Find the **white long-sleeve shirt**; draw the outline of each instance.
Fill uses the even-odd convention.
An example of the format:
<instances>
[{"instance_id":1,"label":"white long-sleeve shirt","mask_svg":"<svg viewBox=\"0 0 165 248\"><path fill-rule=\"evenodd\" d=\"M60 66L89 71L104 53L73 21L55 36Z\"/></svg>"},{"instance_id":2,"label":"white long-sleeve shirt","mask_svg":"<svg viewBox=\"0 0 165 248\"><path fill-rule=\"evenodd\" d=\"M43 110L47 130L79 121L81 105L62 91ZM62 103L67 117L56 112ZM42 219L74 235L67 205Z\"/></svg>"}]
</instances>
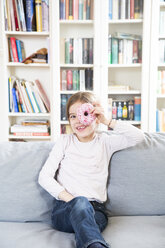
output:
<instances>
[{"instance_id":1,"label":"white long-sleeve shirt","mask_svg":"<svg viewBox=\"0 0 165 248\"><path fill-rule=\"evenodd\" d=\"M135 145L144 139L144 135L142 131L129 124L118 121L115 126L111 135L104 133L97 133L93 140L89 142L80 142L75 134L65 134L61 136L54 146L50 154L39 175L39 184L53 196L57 199L60 192L65 190L75 197L80 196L86 197L90 200L96 200L101 202L105 202L107 198L107 191L106 187L108 175L108 169L110 158L114 152Z\"/></svg>"}]
</instances>

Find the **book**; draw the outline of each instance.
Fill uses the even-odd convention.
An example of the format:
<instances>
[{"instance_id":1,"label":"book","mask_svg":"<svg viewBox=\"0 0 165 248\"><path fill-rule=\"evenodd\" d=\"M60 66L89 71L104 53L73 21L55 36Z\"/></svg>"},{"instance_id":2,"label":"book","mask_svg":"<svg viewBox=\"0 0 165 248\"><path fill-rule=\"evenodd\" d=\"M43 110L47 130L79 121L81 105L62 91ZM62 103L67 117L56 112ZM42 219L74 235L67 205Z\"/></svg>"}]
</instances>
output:
<instances>
[{"instance_id":1,"label":"book","mask_svg":"<svg viewBox=\"0 0 165 248\"><path fill-rule=\"evenodd\" d=\"M34 0L27 0L25 1L26 5L26 23L27 31L35 31L36 29L36 23L35 12L35 8L34 4L35 4Z\"/></svg>"},{"instance_id":2,"label":"book","mask_svg":"<svg viewBox=\"0 0 165 248\"><path fill-rule=\"evenodd\" d=\"M67 90L73 90L73 75L72 70L67 70Z\"/></svg>"},{"instance_id":3,"label":"book","mask_svg":"<svg viewBox=\"0 0 165 248\"><path fill-rule=\"evenodd\" d=\"M14 112L19 112L17 98L16 93L16 89L14 88L12 88L13 104L14 106Z\"/></svg>"},{"instance_id":4,"label":"book","mask_svg":"<svg viewBox=\"0 0 165 248\"><path fill-rule=\"evenodd\" d=\"M36 18L36 31L38 32L42 32L42 0L35 0L35 4Z\"/></svg>"},{"instance_id":5,"label":"book","mask_svg":"<svg viewBox=\"0 0 165 248\"><path fill-rule=\"evenodd\" d=\"M18 136L49 136L51 135L47 132L48 133L36 132L14 132L13 135Z\"/></svg>"},{"instance_id":6,"label":"book","mask_svg":"<svg viewBox=\"0 0 165 248\"><path fill-rule=\"evenodd\" d=\"M85 90L89 90L90 91L91 90L92 92L93 88L93 70L89 68L85 69Z\"/></svg>"},{"instance_id":7,"label":"book","mask_svg":"<svg viewBox=\"0 0 165 248\"><path fill-rule=\"evenodd\" d=\"M49 0L42 0L42 31L49 31Z\"/></svg>"},{"instance_id":8,"label":"book","mask_svg":"<svg viewBox=\"0 0 165 248\"><path fill-rule=\"evenodd\" d=\"M66 109L67 102L68 98L67 100L67 95L65 94L61 94L61 121L63 121L67 120L67 116Z\"/></svg>"},{"instance_id":9,"label":"book","mask_svg":"<svg viewBox=\"0 0 165 248\"><path fill-rule=\"evenodd\" d=\"M13 133L20 132L18 133L23 132L32 132L43 133L47 133L49 128L47 127L49 126L43 125L26 125L26 126L19 124L15 124L10 127L10 132Z\"/></svg>"},{"instance_id":10,"label":"book","mask_svg":"<svg viewBox=\"0 0 165 248\"><path fill-rule=\"evenodd\" d=\"M136 96L135 98L134 96L134 120L136 121L140 121L141 119L141 97Z\"/></svg>"},{"instance_id":11,"label":"book","mask_svg":"<svg viewBox=\"0 0 165 248\"><path fill-rule=\"evenodd\" d=\"M42 85L39 80L35 80L36 87L41 98L46 107L48 112L50 112L50 102L44 89Z\"/></svg>"},{"instance_id":12,"label":"book","mask_svg":"<svg viewBox=\"0 0 165 248\"><path fill-rule=\"evenodd\" d=\"M15 62L19 62L17 48L16 44L16 40L15 37L10 37L11 47L12 51L12 55L11 58L13 55L13 61Z\"/></svg>"}]
</instances>

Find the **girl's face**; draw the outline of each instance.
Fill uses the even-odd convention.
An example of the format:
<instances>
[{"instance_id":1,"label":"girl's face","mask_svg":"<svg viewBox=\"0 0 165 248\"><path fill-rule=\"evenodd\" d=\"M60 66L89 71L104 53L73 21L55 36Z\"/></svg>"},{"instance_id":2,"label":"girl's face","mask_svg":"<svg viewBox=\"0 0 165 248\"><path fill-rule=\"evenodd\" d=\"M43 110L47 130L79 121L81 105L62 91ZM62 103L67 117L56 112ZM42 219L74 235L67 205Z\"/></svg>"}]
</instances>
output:
<instances>
[{"instance_id":1,"label":"girl's face","mask_svg":"<svg viewBox=\"0 0 165 248\"><path fill-rule=\"evenodd\" d=\"M87 142L91 141L94 137L95 136L95 132L97 125L97 119L94 120L90 125L86 126L81 123L77 117L77 109L84 103L80 102L77 102L70 106L69 111L69 120L73 133L75 133L80 142Z\"/></svg>"}]
</instances>

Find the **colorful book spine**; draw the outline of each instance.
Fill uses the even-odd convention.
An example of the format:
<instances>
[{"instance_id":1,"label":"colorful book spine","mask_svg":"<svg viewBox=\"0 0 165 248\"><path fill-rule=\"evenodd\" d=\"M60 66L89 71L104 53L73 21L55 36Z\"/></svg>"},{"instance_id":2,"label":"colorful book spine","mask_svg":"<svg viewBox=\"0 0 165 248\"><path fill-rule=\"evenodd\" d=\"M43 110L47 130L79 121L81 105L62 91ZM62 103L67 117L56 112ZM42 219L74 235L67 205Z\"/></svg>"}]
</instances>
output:
<instances>
[{"instance_id":1,"label":"colorful book spine","mask_svg":"<svg viewBox=\"0 0 165 248\"><path fill-rule=\"evenodd\" d=\"M47 131L47 133L40 132L42 133L38 132L14 132L13 135L18 136L50 136L50 135Z\"/></svg>"},{"instance_id":2,"label":"colorful book spine","mask_svg":"<svg viewBox=\"0 0 165 248\"><path fill-rule=\"evenodd\" d=\"M16 89L14 88L12 88L12 92L13 102L14 108L14 112L19 112L17 98L16 93Z\"/></svg>"},{"instance_id":3,"label":"colorful book spine","mask_svg":"<svg viewBox=\"0 0 165 248\"><path fill-rule=\"evenodd\" d=\"M112 38L112 64L118 64L118 39L113 37Z\"/></svg>"},{"instance_id":4,"label":"colorful book spine","mask_svg":"<svg viewBox=\"0 0 165 248\"><path fill-rule=\"evenodd\" d=\"M49 31L49 0L42 0L42 31Z\"/></svg>"},{"instance_id":5,"label":"colorful book spine","mask_svg":"<svg viewBox=\"0 0 165 248\"><path fill-rule=\"evenodd\" d=\"M27 31L35 31L35 17L34 4L34 0L26 0L26 19Z\"/></svg>"},{"instance_id":6,"label":"colorful book spine","mask_svg":"<svg viewBox=\"0 0 165 248\"><path fill-rule=\"evenodd\" d=\"M19 62L22 62L23 58L22 59L22 54L21 41L20 40L16 40L16 44L18 56Z\"/></svg>"},{"instance_id":7,"label":"colorful book spine","mask_svg":"<svg viewBox=\"0 0 165 248\"><path fill-rule=\"evenodd\" d=\"M67 95L65 94L61 94L61 120L63 121L67 120L66 106L67 102Z\"/></svg>"},{"instance_id":8,"label":"colorful book spine","mask_svg":"<svg viewBox=\"0 0 165 248\"><path fill-rule=\"evenodd\" d=\"M11 46L12 50L13 58L14 62L19 62L17 50L16 41L15 37L10 37Z\"/></svg>"},{"instance_id":9,"label":"colorful book spine","mask_svg":"<svg viewBox=\"0 0 165 248\"><path fill-rule=\"evenodd\" d=\"M69 20L73 20L73 0L69 0Z\"/></svg>"},{"instance_id":10,"label":"colorful book spine","mask_svg":"<svg viewBox=\"0 0 165 248\"><path fill-rule=\"evenodd\" d=\"M42 32L42 0L35 0L35 4L36 18L36 24L37 32Z\"/></svg>"},{"instance_id":11,"label":"colorful book spine","mask_svg":"<svg viewBox=\"0 0 165 248\"><path fill-rule=\"evenodd\" d=\"M134 120L137 121L141 121L141 97L134 97Z\"/></svg>"},{"instance_id":12,"label":"colorful book spine","mask_svg":"<svg viewBox=\"0 0 165 248\"><path fill-rule=\"evenodd\" d=\"M108 15L110 20L112 20L112 6L113 0L109 0L109 11Z\"/></svg>"},{"instance_id":13,"label":"colorful book spine","mask_svg":"<svg viewBox=\"0 0 165 248\"><path fill-rule=\"evenodd\" d=\"M73 75L72 70L68 70L67 73L67 90L73 90Z\"/></svg>"}]
</instances>

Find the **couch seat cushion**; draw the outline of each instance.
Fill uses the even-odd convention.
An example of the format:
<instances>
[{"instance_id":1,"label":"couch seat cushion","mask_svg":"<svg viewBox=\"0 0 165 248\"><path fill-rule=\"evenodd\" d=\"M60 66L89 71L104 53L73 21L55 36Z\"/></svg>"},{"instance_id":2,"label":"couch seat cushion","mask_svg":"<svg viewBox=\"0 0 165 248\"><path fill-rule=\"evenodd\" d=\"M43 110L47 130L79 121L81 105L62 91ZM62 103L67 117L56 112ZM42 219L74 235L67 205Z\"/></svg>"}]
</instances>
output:
<instances>
[{"instance_id":1,"label":"couch seat cushion","mask_svg":"<svg viewBox=\"0 0 165 248\"><path fill-rule=\"evenodd\" d=\"M103 234L104 237L109 244L111 244L111 248L165 248L165 216L124 216L122 217L113 217L109 218L109 223ZM27 248L31 247L40 248L76 248L74 238L74 234L65 233L52 229L50 225L43 223L20 223L0 222L0 247L7 248L15 247L18 248Z\"/></svg>"}]
</instances>

